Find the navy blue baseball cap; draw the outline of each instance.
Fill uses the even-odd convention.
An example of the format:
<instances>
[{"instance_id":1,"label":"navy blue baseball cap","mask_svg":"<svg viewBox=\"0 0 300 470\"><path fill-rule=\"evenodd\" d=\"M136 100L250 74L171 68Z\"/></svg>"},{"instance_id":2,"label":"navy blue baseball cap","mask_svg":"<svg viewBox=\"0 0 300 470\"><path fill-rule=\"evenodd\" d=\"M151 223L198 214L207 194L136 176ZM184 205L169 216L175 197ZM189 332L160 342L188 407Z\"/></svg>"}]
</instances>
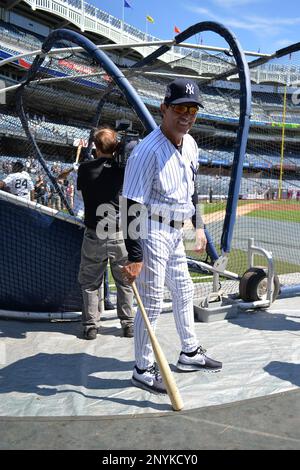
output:
<instances>
[{"instance_id":1,"label":"navy blue baseball cap","mask_svg":"<svg viewBox=\"0 0 300 470\"><path fill-rule=\"evenodd\" d=\"M12 165L12 171L14 172L23 171L24 169L24 164L19 160L15 161Z\"/></svg>"},{"instance_id":2,"label":"navy blue baseball cap","mask_svg":"<svg viewBox=\"0 0 300 470\"><path fill-rule=\"evenodd\" d=\"M198 86L193 80L183 78L179 78L170 83L167 87L165 96L164 101L165 104L172 104L193 103L203 108L203 106L200 100L200 94Z\"/></svg>"}]
</instances>

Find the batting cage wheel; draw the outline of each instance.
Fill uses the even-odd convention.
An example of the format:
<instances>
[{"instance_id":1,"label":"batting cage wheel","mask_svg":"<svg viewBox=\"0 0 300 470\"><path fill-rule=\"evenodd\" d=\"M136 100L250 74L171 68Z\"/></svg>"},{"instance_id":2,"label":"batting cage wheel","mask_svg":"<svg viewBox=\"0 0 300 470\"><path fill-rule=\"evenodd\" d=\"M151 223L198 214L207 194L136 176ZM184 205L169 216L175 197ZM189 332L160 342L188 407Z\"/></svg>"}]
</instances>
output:
<instances>
[{"instance_id":1,"label":"batting cage wheel","mask_svg":"<svg viewBox=\"0 0 300 470\"><path fill-rule=\"evenodd\" d=\"M240 280L239 289L240 296L244 301L251 302L249 301L265 300L267 293L267 287L268 281L266 268L262 267L252 267L245 272ZM273 288L273 293L272 302L277 298L279 291L280 285L278 276L274 273Z\"/></svg>"}]
</instances>

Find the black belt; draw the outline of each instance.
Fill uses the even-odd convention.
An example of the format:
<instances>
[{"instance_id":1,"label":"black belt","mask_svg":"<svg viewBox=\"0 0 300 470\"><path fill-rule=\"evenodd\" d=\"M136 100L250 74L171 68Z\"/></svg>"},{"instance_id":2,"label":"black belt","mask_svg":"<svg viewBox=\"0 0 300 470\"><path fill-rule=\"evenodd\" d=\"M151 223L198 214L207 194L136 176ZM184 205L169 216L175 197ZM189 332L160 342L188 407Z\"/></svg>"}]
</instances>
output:
<instances>
[{"instance_id":1,"label":"black belt","mask_svg":"<svg viewBox=\"0 0 300 470\"><path fill-rule=\"evenodd\" d=\"M176 229L180 229L184 226L184 222L175 220L169 220L161 216L159 216L155 214L154 214L150 216L149 215L149 219L169 226Z\"/></svg>"}]
</instances>

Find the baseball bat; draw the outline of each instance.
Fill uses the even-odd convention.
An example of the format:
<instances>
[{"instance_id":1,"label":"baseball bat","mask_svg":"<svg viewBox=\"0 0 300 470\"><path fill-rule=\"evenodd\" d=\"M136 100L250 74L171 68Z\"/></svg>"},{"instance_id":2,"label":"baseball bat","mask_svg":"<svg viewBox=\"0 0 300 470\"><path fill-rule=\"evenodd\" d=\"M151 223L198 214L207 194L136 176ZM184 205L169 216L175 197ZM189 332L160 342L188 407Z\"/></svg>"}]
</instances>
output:
<instances>
[{"instance_id":1,"label":"baseball bat","mask_svg":"<svg viewBox=\"0 0 300 470\"><path fill-rule=\"evenodd\" d=\"M146 312L135 283L134 281L132 284L133 291L139 307L144 321L148 331L152 346L158 366L169 396L174 411L179 411L183 409L184 405L180 394L166 358L156 337L153 329L151 325Z\"/></svg>"},{"instance_id":2,"label":"baseball bat","mask_svg":"<svg viewBox=\"0 0 300 470\"><path fill-rule=\"evenodd\" d=\"M80 155L82 147L82 144L79 144L77 148L76 158L75 160L75 164L77 164L79 160Z\"/></svg>"}]
</instances>

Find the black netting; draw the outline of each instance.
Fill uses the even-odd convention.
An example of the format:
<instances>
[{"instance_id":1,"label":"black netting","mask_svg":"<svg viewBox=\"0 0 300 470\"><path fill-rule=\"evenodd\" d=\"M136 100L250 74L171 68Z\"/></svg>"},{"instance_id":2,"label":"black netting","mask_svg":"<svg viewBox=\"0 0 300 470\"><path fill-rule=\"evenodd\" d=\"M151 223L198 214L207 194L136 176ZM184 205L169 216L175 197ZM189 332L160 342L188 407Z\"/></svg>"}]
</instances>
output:
<instances>
[{"instance_id":1,"label":"black netting","mask_svg":"<svg viewBox=\"0 0 300 470\"><path fill-rule=\"evenodd\" d=\"M0 236L1 253L0 296L0 304L2 309L26 311L54 312L75 311L81 311L81 291L77 279L83 233L82 227L56 218L51 215L47 215L37 210L14 202L3 193L0 197L0 219L1 223Z\"/></svg>"},{"instance_id":2,"label":"black netting","mask_svg":"<svg viewBox=\"0 0 300 470\"><path fill-rule=\"evenodd\" d=\"M299 251L297 245L298 206L300 197L299 178L299 109L296 83L299 78L299 53L294 52L251 69L252 85L252 111L250 132L243 170L237 216L227 270L241 274L247 269L247 239L253 236L257 244L273 251L278 275L293 274L294 278L282 277L284 283L298 282ZM111 57L137 92L158 124L161 120L159 108L164 96L166 85L177 76L191 75L199 84L203 104L191 133L199 144L199 171L196 182L206 224L216 251L220 256L226 203L228 197L233 158L236 147L240 112L239 108L241 89L235 61L230 51L216 52L190 49L182 44L166 52L162 59L132 68L133 62L113 53ZM130 129L142 138L146 132L144 125L107 72L87 53L74 48L75 44L59 40L55 45L60 53L49 53L34 79L22 89L23 109L29 129L51 175L56 179L63 170L70 169L75 161L86 156L82 150L88 143L93 127L98 124L108 124L115 127L118 122L127 122ZM79 261L74 255L74 264L68 262L58 250L58 259L54 253L58 246L68 254L81 243L82 230L75 226L38 213L29 216L34 210L17 207L14 203L0 200L2 228L1 232L5 234L7 224L16 225L9 230L15 234L2 240L5 247L11 238L11 250L3 250L3 263L10 268L3 279L5 294L0 299L0 307L27 309L32 304L38 309L52 309L50 302L42 308L46 284L51 282L47 269L41 270L44 260L43 246L45 239L50 248L46 258L55 282L48 292L57 291L57 299L62 285L62 297L53 308L72 310L79 305L68 281L69 275L76 293ZM38 175L43 175L48 186L47 206L63 212L68 212L62 200L53 203L51 192L53 184L23 126L16 105L16 90L6 91L6 103L0 105L1 134L0 139L0 180L11 171L11 164L17 159L23 161L35 183ZM23 258L31 277L26 289L26 274L17 279L15 291L10 289L16 271L24 273L15 262ZM33 221L36 216L43 227L45 217L54 223L51 242ZM211 290L211 273L204 273L197 279L205 282L202 287L202 295ZM62 188L72 210L74 202L74 186L71 191ZM236 283L227 280L221 284L228 292L237 291ZM32 246L40 246L39 250L18 247L28 240L35 240ZM32 58L23 57L23 70L31 64ZM186 247L188 255L195 256L188 241ZM196 259L212 262L206 254ZM19 256L10 261L10 256L18 252ZM71 268L65 280L66 265ZM27 223L19 224L19 217ZM35 295L38 302L31 301Z\"/></svg>"}]
</instances>

